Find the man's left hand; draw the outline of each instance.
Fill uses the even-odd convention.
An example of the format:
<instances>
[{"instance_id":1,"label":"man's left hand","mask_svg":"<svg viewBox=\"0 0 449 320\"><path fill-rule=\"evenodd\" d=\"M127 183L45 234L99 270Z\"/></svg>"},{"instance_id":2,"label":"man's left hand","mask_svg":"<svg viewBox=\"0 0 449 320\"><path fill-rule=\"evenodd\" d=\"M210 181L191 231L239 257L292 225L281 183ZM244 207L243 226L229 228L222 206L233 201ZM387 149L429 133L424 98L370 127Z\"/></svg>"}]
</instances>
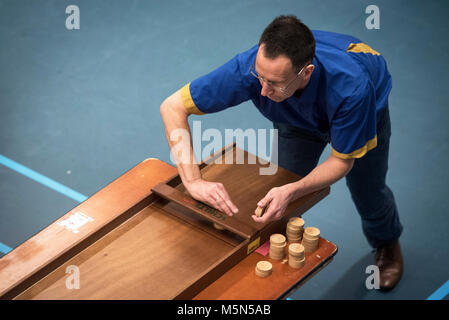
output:
<instances>
[{"instance_id":1,"label":"man's left hand","mask_svg":"<svg viewBox=\"0 0 449 320\"><path fill-rule=\"evenodd\" d=\"M257 205L260 207L267 207L262 217L258 217L254 214L252 217L254 221L264 223L269 221L273 221L278 220L282 217L286 209L292 198L293 194L292 186L289 184L287 184L282 186L273 188L269 191L263 199L259 201Z\"/></svg>"}]
</instances>

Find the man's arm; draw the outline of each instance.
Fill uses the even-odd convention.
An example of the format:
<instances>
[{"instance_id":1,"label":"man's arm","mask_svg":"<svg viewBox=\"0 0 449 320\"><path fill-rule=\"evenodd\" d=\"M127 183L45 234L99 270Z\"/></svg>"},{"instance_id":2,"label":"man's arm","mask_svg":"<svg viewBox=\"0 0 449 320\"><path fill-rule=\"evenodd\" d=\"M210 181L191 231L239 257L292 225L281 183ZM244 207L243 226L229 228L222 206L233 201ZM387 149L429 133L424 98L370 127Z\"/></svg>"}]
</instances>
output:
<instances>
[{"instance_id":1,"label":"man's arm","mask_svg":"<svg viewBox=\"0 0 449 320\"><path fill-rule=\"evenodd\" d=\"M328 159L318 166L302 179L298 181L275 188L271 189L263 199L257 205L262 207L269 205L264 215L261 217L252 216L255 221L260 222L265 222L280 219L289 203L305 195L324 188L333 184L348 174L352 168L355 159L341 159L332 154L331 154Z\"/></svg>"},{"instance_id":2,"label":"man's arm","mask_svg":"<svg viewBox=\"0 0 449 320\"><path fill-rule=\"evenodd\" d=\"M183 105L180 91L178 90L164 101L161 105L160 108L161 115L164 123L166 136L173 158L176 163L178 170L182 180L185 185L193 181L201 178L199 168L194 156L191 142L191 138L187 139L183 139L172 141L171 136L175 138L175 129L179 133L183 131L190 136L191 131L188 122L188 118L189 114ZM181 137L181 134L176 134L176 136ZM174 150L179 150L178 152L174 152Z\"/></svg>"},{"instance_id":3,"label":"man's arm","mask_svg":"<svg viewBox=\"0 0 449 320\"><path fill-rule=\"evenodd\" d=\"M341 159L332 154L331 154L328 159L311 171L307 176L293 184L292 201L300 197L329 186L333 184L348 174L352 168L354 163L354 159Z\"/></svg>"},{"instance_id":4,"label":"man's arm","mask_svg":"<svg viewBox=\"0 0 449 320\"><path fill-rule=\"evenodd\" d=\"M207 203L219 210L231 215L238 212L237 208L232 202L222 183L219 183L206 181L202 179L198 164L195 158L192 145L191 132L188 122L189 113L185 108L182 101L180 89L164 101L160 107L161 115L164 123L166 136L172 155L183 183L186 188L193 198Z\"/></svg>"}]
</instances>

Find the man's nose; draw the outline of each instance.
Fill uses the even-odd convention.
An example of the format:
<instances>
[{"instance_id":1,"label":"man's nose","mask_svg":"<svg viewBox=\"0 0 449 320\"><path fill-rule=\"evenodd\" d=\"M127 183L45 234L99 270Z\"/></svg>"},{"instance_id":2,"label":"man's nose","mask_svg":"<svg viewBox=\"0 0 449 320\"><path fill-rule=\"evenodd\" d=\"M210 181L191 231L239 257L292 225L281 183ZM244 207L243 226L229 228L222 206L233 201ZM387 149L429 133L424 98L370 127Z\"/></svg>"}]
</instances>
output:
<instances>
[{"instance_id":1,"label":"man's nose","mask_svg":"<svg viewBox=\"0 0 449 320\"><path fill-rule=\"evenodd\" d=\"M262 86L261 95L263 96L267 96L267 95L272 93L272 88L269 87L266 83L267 82L262 82Z\"/></svg>"}]
</instances>

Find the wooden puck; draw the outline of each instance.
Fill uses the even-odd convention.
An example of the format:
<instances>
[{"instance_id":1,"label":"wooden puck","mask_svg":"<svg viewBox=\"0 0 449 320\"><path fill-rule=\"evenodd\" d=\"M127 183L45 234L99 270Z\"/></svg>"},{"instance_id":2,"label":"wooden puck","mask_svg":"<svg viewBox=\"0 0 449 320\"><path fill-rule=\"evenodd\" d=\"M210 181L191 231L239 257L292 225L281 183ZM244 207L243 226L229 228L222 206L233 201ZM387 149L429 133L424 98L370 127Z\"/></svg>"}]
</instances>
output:
<instances>
[{"instance_id":1,"label":"wooden puck","mask_svg":"<svg viewBox=\"0 0 449 320\"><path fill-rule=\"evenodd\" d=\"M282 256L285 252L286 251L282 248L274 248L272 247L268 250L271 250L269 251L275 254L281 255L282 253Z\"/></svg>"},{"instance_id":2,"label":"wooden puck","mask_svg":"<svg viewBox=\"0 0 449 320\"><path fill-rule=\"evenodd\" d=\"M304 230L304 228L302 227L300 227L296 225L289 222L288 224L287 222L287 228L289 228L293 230L298 231Z\"/></svg>"},{"instance_id":3,"label":"wooden puck","mask_svg":"<svg viewBox=\"0 0 449 320\"><path fill-rule=\"evenodd\" d=\"M272 264L268 261L259 261L256 266L262 272L268 272L272 270Z\"/></svg>"},{"instance_id":4,"label":"wooden puck","mask_svg":"<svg viewBox=\"0 0 449 320\"><path fill-rule=\"evenodd\" d=\"M270 262L266 261L261 261L257 263L255 270L256 275L260 277L265 277L269 276L272 272L272 265Z\"/></svg>"},{"instance_id":5,"label":"wooden puck","mask_svg":"<svg viewBox=\"0 0 449 320\"><path fill-rule=\"evenodd\" d=\"M271 248L269 251L269 257L275 260L280 260L284 258L285 256L285 251L273 251Z\"/></svg>"},{"instance_id":6,"label":"wooden puck","mask_svg":"<svg viewBox=\"0 0 449 320\"><path fill-rule=\"evenodd\" d=\"M304 239L308 242L312 243L313 242L318 242L319 240L319 238L317 238L311 237L304 233L302 237Z\"/></svg>"},{"instance_id":7,"label":"wooden puck","mask_svg":"<svg viewBox=\"0 0 449 320\"><path fill-rule=\"evenodd\" d=\"M214 228L218 230L225 230L225 228L220 225L216 223L213 223Z\"/></svg>"},{"instance_id":8,"label":"wooden puck","mask_svg":"<svg viewBox=\"0 0 449 320\"><path fill-rule=\"evenodd\" d=\"M304 229L304 234L310 237L311 238L317 239L320 235L320 230L318 228L312 227L308 227Z\"/></svg>"},{"instance_id":9,"label":"wooden puck","mask_svg":"<svg viewBox=\"0 0 449 320\"><path fill-rule=\"evenodd\" d=\"M319 246L318 242L308 242L307 240L305 241L303 237L302 244L304 248L306 253L312 252L316 250L317 250L318 246Z\"/></svg>"},{"instance_id":10,"label":"wooden puck","mask_svg":"<svg viewBox=\"0 0 449 320\"><path fill-rule=\"evenodd\" d=\"M267 206L263 207L259 207L259 205L256 209L255 214L257 217L261 217L264 213Z\"/></svg>"},{"instance_id":11,"label":"wooden puck","mask_svg":"<svg viewBox=\"0 0 449 320\"><path fill-rule=\"evenodd\" d=\"M281 259L281 258L285 257L285 252L278 252L270 250L269 252L269 256L274 259L277 260Z\"/></svg>"},{"instance_id":12,"label":"wooden puck","mask_svg":"<svg viewBox=\"0 0 449 320\"><path fill-rule=\"evenodd\" d=\"M294 268L297 269L298 269L302 268L305 264L305 258L301 260L298 260L293 257L290 256L289 259L289 265Z\"/></svg>"},{"instance_id":13,"label":"wooden puck","mask_svg":"<svg viewBox=\"0 0 449 320\"><path fill-rule=\"evenodd\" d=\"M311 248L305 247L305 251L306 253L310 253L315 251L318 249L316 248Z\"/></svg>"},{"instance_id":14,"label":"wooden puck","mask_svg":"<svg viewBox=\"0 0 449 320\"><path fill-rule=\"evenodd\" d=\"M269 276L272 272L272 265L270 262L266 261L259 261L256 266L255 271L257 276L258 275L260 277L265 277Z\"/></svg>"},{"instance_id":15,"label":"wooden puck","mask_svg":"<svg viewBox=\"0 0 449 320\"><path fill-rule=\"evenodd\" d=\"M287 237L301 237L302 235L302 233L298 232L293 232L289 230L288 229L286 233Z\"/></svg>"},{"instance_id":16,"label":"wooden puck","mask_svg":"<svg viewBox=\"0 0 449 320\"><path fill-rule=\"evenodd\" d=\"M270 243L276 245L283 245L286 241L286 237L281 234L272 234L270 237Z\"/></svg>"},{"instance_id":17,"label":"wooden puck","mask_svg":"<svg viewBox=\"0 0 449 320\"><path fill-rule=\"evenodd\" d=\"M303 236L303 240L302 238L303 242L304 242L308 244L315 244L319 242L319 239L311 239L306 236Z\"/></svg>"},{"instance_id":18,"label":"wooden puck","mask_svg":"<svg viewBox=\"0 0 449 320\"><path fill-rule=\"evenodd\" d=\"M257 267L255 270L256 275L262 278L268 277L271 273L265 273L258 271Z\"/></svg>"},{"instance_id":19,"label":"wooden puck","mask_svg":"<svg viewBox=\"0 0 449 320\"><path fill-rule=\"evenodd\" d=\"M294 217L289 219L288 225L290 225L294 228L297 228L302 229L305 223L303 219L298 217Z\"/></svg>"},{"instance_id":20,"label":"wooden puck","mask_svg":"<svg viewBox=\"0 0 449 320\"><path fill-rule=\"evenodd\" d=\"M289 245L289 254L295 256L300 257L304 256L304 252L305 250L303 245L298 243L294 243Z\"/></svg>"},{"instance_id":21,"label":"wooden puck","mask_svg":"<svg viewBox=\"0 0 449 320\"><path fill-rule=\"evenodd\" d=\"M278 244L270 243L270 248L281 250L283 251L287 244L285 241L284 243L280 244Z\"/></svg>"},{"instance_id":22,"label":"wooden puck","mask_svg":"<svg viewBox=\"0 0 449 320\"><path fill-rule=\"evenodd\" d=\"M300 232L301 230L301 228L298 228L289 224L287 224L287 230L290 230L294 232Z\"/></svg>"}]
</instances>

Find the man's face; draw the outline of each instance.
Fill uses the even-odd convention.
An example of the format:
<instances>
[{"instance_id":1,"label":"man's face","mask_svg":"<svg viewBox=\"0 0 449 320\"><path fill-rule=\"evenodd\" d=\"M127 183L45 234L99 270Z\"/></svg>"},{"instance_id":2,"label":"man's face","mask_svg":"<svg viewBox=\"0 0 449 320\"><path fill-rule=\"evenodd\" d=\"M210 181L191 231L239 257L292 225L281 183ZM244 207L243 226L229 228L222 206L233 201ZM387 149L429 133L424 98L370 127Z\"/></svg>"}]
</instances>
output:
<instances>
[{"instance_id":1,"label":"man's face","mask_svg":"<svg viewBox=\"0 0 449 320\"><path fill-rule=\"evenodd\" d=\"M264 78L260 82L262 86L261 95L265 96L274 101L280 102L292 96L296 90L300 88L301 84L304 84L304 72L302 72L300 76L296 78L297 72L294 70L290 59L284 55L281 55L273 59L265 57L264 52L264 46L263 44L259 46L255 64L255 69L260 78ZM278 88L284 88L289 84L287 92L283 92Z\"/></svg>"}]
</instances>

